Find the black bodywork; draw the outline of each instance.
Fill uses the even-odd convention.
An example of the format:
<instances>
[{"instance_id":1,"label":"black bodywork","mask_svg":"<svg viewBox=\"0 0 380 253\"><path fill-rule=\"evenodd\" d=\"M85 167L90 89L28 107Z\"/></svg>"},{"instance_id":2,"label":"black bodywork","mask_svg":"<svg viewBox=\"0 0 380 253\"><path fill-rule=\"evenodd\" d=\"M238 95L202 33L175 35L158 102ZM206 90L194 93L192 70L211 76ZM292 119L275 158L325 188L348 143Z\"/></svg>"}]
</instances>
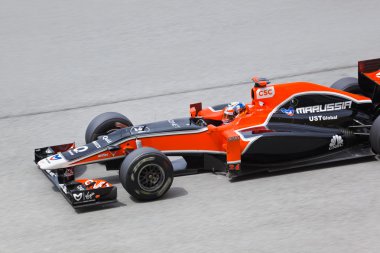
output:
<instances>
[{"instance_id":1,"label":"black bodywork","mask_svg":"<svg viewBox=\"0 0 380 253\"><path fill-rule=\"evenodd\" d=\"M282 104L278 109L274 111L264 129L256 128L242 130L238 132L246 139L256 139L242 152L241 170L229 176L233 177L261 171L274 171L315 165L360 158L374 156L369 141L370 128L377 115L375 108L372 103L357 103L338 94L334 95L330 94L309 94L297 96ZM225 172L225 156L218 154L181 154L188 164L187 169ZM218 110L224 106L212 106L212 110Z\"/></svg>"}]
</instances>

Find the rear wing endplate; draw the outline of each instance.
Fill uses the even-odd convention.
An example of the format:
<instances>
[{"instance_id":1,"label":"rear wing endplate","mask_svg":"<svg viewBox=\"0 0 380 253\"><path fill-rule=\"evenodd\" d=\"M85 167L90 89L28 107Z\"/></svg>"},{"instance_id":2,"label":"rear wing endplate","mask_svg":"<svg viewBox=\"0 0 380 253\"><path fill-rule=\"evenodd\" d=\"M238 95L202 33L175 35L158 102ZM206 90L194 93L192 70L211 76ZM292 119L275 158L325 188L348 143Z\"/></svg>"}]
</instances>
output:
<instances>
[{"instance_id":1,"label":"rear wing endplate","mask_svg":"<svg viewBox=\"0 0 380 253\"><path fill-rule=\"evenodd\" d=\"M368 94L372 100L372 101L376 106L380 104L380 58L376 59L375 59L360 61L358 63L358 78L360 89L366 93L364 94Z\"/></svg>"}]
</instances>

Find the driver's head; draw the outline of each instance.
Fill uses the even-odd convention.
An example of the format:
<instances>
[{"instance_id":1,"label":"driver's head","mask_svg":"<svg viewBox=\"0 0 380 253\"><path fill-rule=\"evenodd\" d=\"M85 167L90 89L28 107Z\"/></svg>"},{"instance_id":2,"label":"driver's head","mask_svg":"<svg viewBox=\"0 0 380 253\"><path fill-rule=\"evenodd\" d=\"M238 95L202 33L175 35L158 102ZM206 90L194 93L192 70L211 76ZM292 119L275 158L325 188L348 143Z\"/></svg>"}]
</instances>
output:
<instances>
[{"instance_id":1,"label":"driver's head","mask_svg":"<svg viewBox=\"0 0 380 253\"><path fill-rule=\"evenodd\" d=\"M230 123L231 122L240 114L244 112L245 112L246 108L244 104L240 102L231 102L233 103L228 104L226 108L225 107L224 112L222 120L224 124Z\"/></svg>"}]
</instances>

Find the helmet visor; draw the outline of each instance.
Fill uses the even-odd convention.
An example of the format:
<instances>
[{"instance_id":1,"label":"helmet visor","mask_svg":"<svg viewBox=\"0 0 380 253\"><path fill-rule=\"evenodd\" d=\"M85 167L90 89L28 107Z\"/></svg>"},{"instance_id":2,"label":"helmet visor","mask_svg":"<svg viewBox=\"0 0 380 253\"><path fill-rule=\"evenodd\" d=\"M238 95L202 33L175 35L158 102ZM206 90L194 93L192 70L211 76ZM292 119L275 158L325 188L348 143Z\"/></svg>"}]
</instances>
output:
<instances>
[{"instance_id":1,"label":"helmet visor","mask_svg":"<svg viewBox=\"0 0 380 253\"><path fill-rule=\"evenodd\" d=\"M223 123L228 123L234 120L235 116L234 113L230 112L227 111L226 113L225 111L222 119Z\"/></svg>"}]
</instances>

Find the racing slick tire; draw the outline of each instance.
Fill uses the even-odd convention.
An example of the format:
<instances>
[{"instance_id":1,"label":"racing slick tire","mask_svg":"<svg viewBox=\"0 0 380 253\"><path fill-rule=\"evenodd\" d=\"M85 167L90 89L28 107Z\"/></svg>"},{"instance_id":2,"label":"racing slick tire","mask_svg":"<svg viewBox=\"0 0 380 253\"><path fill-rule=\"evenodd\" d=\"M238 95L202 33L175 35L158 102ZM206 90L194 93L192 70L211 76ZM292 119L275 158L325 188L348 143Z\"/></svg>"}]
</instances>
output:
<instances>
[{"instance_id":1,"label":"racing slick tire","mask_svg":"<svg viewBox=\"0 0 380 253\"><path fill-rule=\"evenodd\" d=\"M173 167L171 162L166 155L156 149L147 147L143 147L135 150L126 156L120 168L119 175L120 180L123 186L131 196L141 201L150 201L155 200L163 196L169 189L173 181Z\"/></svg>"},{"instance_id":2,"label":"racing slick tire","mask_svg":"<svg viewBox=\"0 0 380 253\"><path fill-rule=\"evenodd\" d=\"M375 121L374 121L370 130L370 134L369 137L371 146L374 153L379 154L380 154L380 117L377 117Z\"/></svg>"},{"instance_id":3,"label":"racing slick tire","mask_svg":"<svg viewBox=\"0 0 380 253\"><path fill-rule=\"evenodd\" d=\"M332 88L348 92L356 94L364 95L358 83L358 79L353 77L346 77L338 80L331 85L331 89Z\"/></svg>"},{"instance_id":4,"label":"racing slick tire","mask_svg":"<svg viewBox=\"0 0 380 253\"><path fill-rule=\"evenodd\" d=\"M95 117L89 124L86 130L85 137L86 144L96 140L100 135L105 135L109 134L112 130L119 129L121 128L117 126L116 127L116 123L121 123L122 125L129 126L133 126L132 122L125 116L119 113L115 112L106 112Z\"/></svg>"}]
</instances>

